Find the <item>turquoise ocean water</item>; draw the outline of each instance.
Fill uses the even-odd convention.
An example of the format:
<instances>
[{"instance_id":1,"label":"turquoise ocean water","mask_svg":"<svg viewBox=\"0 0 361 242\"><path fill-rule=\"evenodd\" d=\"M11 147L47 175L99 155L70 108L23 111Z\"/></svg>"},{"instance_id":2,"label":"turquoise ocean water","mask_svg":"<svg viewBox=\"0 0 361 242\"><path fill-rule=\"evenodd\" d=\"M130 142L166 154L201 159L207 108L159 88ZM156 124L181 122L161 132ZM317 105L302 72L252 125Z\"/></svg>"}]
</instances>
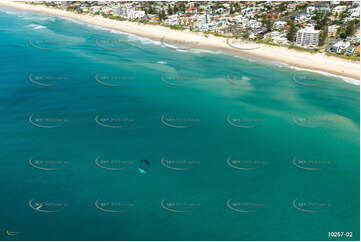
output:
<instances>
[{"instance_id":1,"label":"turquoise ocean water","mask_svg":"<svg viewBox=\"0 0 361 242\"><path fill-rule=\"evenodd\" d=\"M190 49L175 50L158 42L94 27L61 18L10 9L0 8L0 131L1 135L0 170L0 240L328 240L330 232L352 232L352 240L359 239L360 194L359 190L360 86L346 82L340 78L304 71L247 58Z\"/></svg>"}]
</instances>

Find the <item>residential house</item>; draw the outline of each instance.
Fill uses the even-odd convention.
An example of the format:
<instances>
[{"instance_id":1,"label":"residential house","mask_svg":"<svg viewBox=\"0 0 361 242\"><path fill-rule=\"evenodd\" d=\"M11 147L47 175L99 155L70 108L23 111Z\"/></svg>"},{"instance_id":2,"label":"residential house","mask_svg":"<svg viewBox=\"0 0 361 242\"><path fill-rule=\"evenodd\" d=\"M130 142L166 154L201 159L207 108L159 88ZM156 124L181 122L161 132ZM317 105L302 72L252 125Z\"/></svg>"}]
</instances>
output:
<instances>
[{"instance_id":1,"label":"residential house","mask_svg":"<svg viewBox=\"0 0 361 242\"><path fill-rule=\"evenodd\" d=\"M347 10L347 6L336 6L332 11L332 13L338 15Z\"/></svg>"},{"instance_id":2,"label":"residential house","mask_svg":"<svg viewBox=\"0 0 361 242\"><path fill-rule=\"evenodd\" d=\"M328 27L328 37L336 37L337 31L338 30L340 26L338 25L332 25Z\"/></svg>"},{"instance_id":3,"label":"residential house","mask_svg":"<svg viewBox=\"0 0 361 242\"><path fill-rule=\"evenodd\" d=\"M283 21L278 21L274 22L273 28L276 29L280 30L285 28L285 27L287 24L287 22Z\"/></svg>"}]
</instances>

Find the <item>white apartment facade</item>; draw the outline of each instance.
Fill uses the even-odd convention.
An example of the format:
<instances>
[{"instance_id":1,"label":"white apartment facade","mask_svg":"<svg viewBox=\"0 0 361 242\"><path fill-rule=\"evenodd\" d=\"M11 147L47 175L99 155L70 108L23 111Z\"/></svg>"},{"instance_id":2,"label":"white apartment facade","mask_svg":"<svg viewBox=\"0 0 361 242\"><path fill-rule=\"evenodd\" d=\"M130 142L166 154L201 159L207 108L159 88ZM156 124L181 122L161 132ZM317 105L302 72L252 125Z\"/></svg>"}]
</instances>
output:
<instances>
[{"instance_id":1,"label":"white apartment facade","mask_svg":"<svg viewBox=\"0 0 361 242\"><path fill-rule=\"evenodd\" d=\"M132 20L144 17L145 15L145 11L140 10L136 10L133 8L129 9L127 9L127 17Z\"/></svg>"},{"instance_id":2,"label":"white apartment facade","mask_svg":"<svg viewBox=\"0 0 361 242\"><path fill-rule=\"evenodd\" d=\"M314 30L314 29L309 27L309 28L302 29L298 31L297 30L296 41L296 46L308 47L317 46L319 42L319 38L320 32L319 30Z\"/></svg>"},{"instance_id":3,"label":"white apartment facade","mask_svg":"<svg viewBox=\"0 0 361 242\"><path fill-rule=\"evenodd\" d=\"M165 24L168 25L173 26L178 24L178 15L174 14L176 15L167 16L169 17L165 20Z\"/></svg>"}]
</instances>

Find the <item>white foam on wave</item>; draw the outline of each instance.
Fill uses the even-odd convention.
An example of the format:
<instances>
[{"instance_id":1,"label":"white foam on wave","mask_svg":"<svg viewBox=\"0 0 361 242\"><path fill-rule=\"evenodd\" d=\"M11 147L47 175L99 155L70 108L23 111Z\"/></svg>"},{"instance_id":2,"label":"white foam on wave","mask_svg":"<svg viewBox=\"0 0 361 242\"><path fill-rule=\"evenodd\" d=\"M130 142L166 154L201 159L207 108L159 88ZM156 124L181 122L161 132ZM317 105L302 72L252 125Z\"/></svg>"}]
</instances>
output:
<instances>
[{"instance_id":1,"label":"white foam on wave","mask_svg":"<svg viewBox=\"0 0 361 242\"><path fill-rule=\"evenodd\" d=\"M191 49L189 50L193 53L205 53L216 54L220 54L223 52L219 51L204 49Z\"/></svg>"},{"instance_id":2,"label":"white foam on wave","mask_svg":"<svg viewBox=\"0 0 361 242\"><path fill-rule=\"evenodd\" d=\"M157 46L161 45L161 42L159 41L154 40L147 38L132 34L128 33L122 33L128 36L128 40L135 41L139 41L143 44L150 44L157 45Z\"/></svg>"},{"instance_id":3,"label":"white foam on wave","mask_svg":"<svg viewBox=\"0 0 361 242\"><path fill-rule=\"evenodd\" d=\"M186 48L185 48L176 47L172 48L179 52L183 52L195 54L207 53L212 54L222 54L222 52L221 51L217 51L204 49L200 49ZM168 46L170 45L168 44L167 44Z\"/></svg>"},{"instance_id":4,"label":"white foam on wave","mask_svg":"<svg viewBox=\"0 0 361 242\"><path fill-rule=\"evenodd\" d=\"M360 81L361 80L352 78L334 74L322 71L315 70L303 68L298 67L290 65L283 63L277 62L273 62L275 65L280 67L292 69L299 71L304 71L316 73L336 78L341 79L345 82L351 84L356 85L360 85Z\"/></svg>"},{"instance_id":5,"label":"white foam on wave","mask_svg":"<svg viewBox=\"0 0 361 242\"><path fill-rule=\"evenodd\" d=\"M242 76L241 79L244 81L249 81L252 79L246 76Z\"/></svg>"},{"instance_id":6,"label":"white foam on wave","mask_svg":"<svg viewBox=\"0 0 361 242\"><path fill-rule=\"evenodd\" d=\"M43 29L47 27L43 26L39 25L39 26L34 27L34 29Z\"/></svg>"},{"instance_id":7,"label":"white foam on wave","mask_svg":"<svg viewBox=\"0 0 361 242\"><path fill-rule=\"evenodd\" d=\"M47 16L37 15L32 14L30 15L28 11L24 11L19 9L16 9L13 11L6 8L5 9L0 7L0 12L3 12L10 15L16 15L20 18L24 19L25 20L45 21L50 21L54 22L55 21L55 17L51 16Z\"/></svg>"},{"instance_id":8,"label":"white foam on wave","mask_svg":"<svg viewBox=\"0 0 361 242\"><path fill-rule=\"evenodd\" d=\"M104 28L100 27L104 30L107 30L114 34L117 34L126 36L129 41L134 42L139 42L142 44L149 44L156 45L158 46L162 44L160 43L162 42L158 41L143 37L133 34L124 32L117 30Z\"/></svg>"},{"instance_id":9,"label":"white foam on wave","mask_svg":"<svg viewBox=\"0 0 361 242\"><path fill-rule=\"evenodd\" d=\"M248 58L244 56L235 55L232 57L238 58L243 60L247 60L249 62L253 62L251 63L257 62L257 60L252 58Z\"/></svg>"},{"instance_id":10,"label":"white foam on wave","mask_svg":"<svg viewBox=\"0 0 361 242\"><path fill-rule=\"evenodd\" d=\"M133 34L124 32L117 30L96 25L83 22L72 19L73 18L62 17L62 18L75 23L85 25L94 29L100 30L107 31L114 34L123 35L128 37L128 40L133 41L139 41L143 44L153 44L158 45L162 44L158 41L156 41L138 36Z\"/></svg>"},{"instance_id":11,"label":"white foam on wave","mask_svg":"<svg viewBox=\"0 0 361 242\"><path fill-rule=\"evenodd\" d=\"M2 12L6 14L13 15L17 15L20 13L18 12L11 11L7 9L0 8L0 12Z\"/></svg>"},{"instance_id":12,"label":"white foam on wave","mask_svg":"<svg viewBox=\"0 0 361 242\"><path fill-rule=\"evenodd\" d=\"M127 36L129 41L140 41L142 45L143 44L148 44L161 45L160 41L157 41L142 37L129 33L124 32L117 30L96 25L87 23L81 21L75 20L71 18L65 17L60 17L63 19L79 24L85 25L94 29L106 31L108 31L114 34L117 34Z\"/></svg>"},{"instance_id":13,"label":"white foam on wave","mask_svg":"<svg viewBox=\"0 0 361 242\"><path fill-rule=\"evenodd\" d=\"M62 16L57 16L58 18L72 22L78 24L84 25L88 25L90 27L96 27L96 25L87 24L87 23L73 19L68 17Z\"/></svg>"},{"instance_id":14,"label":"white foam on wave","mask_svg":"<svg viewBox=\"0 0 361 242\"><path fill-rule=\"evenodd\" d=\"M26 14L24 15L19 15L19 17L25 20L40 21L49 21L53 22L55 21L55 17L47 16L42 16L34 15L30 16Z\"/></svg>"},{"instance_id":15,"label":"white foam on wave","mask_svg":"<svg viewBox=\"0 0 361 242\"><path fill-rule=\"evenodd\" d=\"M91 28L99 30L108 31L114 33L120 33L122 32L118 32L114 30L104 27L98 25L92 24L85 22L73 19L74 18L71 18L63 16L58 16L59 18L75 23L80 25L84 25Z\"/></svg>"},{"instance_id":16,"label":"white foam on wave","mask_svg":"<svg viewBox=\"0 0 361 242\"><path fill-rule=\"evenodd\" d=\"M94 29L106 31L110 32L112 31L111 29L96 25L85 23L82 24L88 25L87 26L92 28ZM75 20L73 20L73 21L80 24L83 23Z\"/></svg>"},{"instance_id":17,"label":"white foam on wave","mask_svg":"<svg viewBox=\"0 0 361 242\"><path fill-rule=\"evenodd\" d=\"M160 64L164 64L164 65L168 63L165 61L159 61L156 63Z\"/></svg>"},{"instance_id":18,"label":"white foam on wave","mask_svg":"<svg viewBox=\"0 0 361 242\"><path fill-rule=\"evenodd\" d=\"M182 48L174 45L168 44L170 43L165 43L163 40L161 43L162 47L170 48L171 49L178 50L182 51L182 50L186 51L188 49Z\"/></svg>"},{"instance_id":19,"label":"white foam on wave","mask_svg":"<svg viewBox=\"0 0 361 242\"><path fill-rule=\"evenodd\" d=\"M29 24L25 26L33 29L35 30L48 28L46 26L35 24Z\"/></svg>"},{"instance_id":20,"label":"white foam on wave","mask_svg":"<svg viewBox=\"0 0 361 242\"><path fill-rule=\"evenodd\" d=\"M127 36L129 41L138 41L142 44L150 44L154 45L161 46L167 45L169 49L169 47L181 52L188 52L196 54L202 53L206 53L219 54L222 52L203 49L195 49L191 48L187 49L183 49L179 47L168 44L162 43L161 41L149 39L150 38L143 37L133 34L124 32L117 30L112 29L80 21L70 18L62 16L58 16L58 17L78 24L87 25L87 26L95 29L108 31L115 34L118 34ZM50 16L48 17L42 17L43 19L54 20L54 18ZM31 18L24 17L24 18L31 19Z\"/></svg>"},{"instance_id":21,"label":"white foam on wave","mask_svg":"<svg viewBox=\"0 0 361 242\"><path fill-rule=\"evenodd\" d=\"M75 24L84 25L91 28L95 29L100 30L110 31L111 30L97 25L87 23L82 21L76 20L72 18L63 16L57 16L58 18L68 21L75 23Z\"/></svg>"}]
</instances>

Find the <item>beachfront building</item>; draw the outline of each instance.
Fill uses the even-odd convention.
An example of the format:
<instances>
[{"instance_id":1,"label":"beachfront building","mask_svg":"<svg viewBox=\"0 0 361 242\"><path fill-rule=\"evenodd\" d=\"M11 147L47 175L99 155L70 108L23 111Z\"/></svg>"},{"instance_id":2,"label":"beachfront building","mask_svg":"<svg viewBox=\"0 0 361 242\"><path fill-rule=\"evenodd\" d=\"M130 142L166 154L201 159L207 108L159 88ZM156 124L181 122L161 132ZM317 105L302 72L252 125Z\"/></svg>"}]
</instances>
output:
<instances>
[{"instance_id":1,"label":"beachfront building","mask_svg":"<svg viewBox=\"0 0 361 242\"><path fill-rule=\"evenodd\" d=\"M141 10L137 10L131 9L128 13L128 17L131 19L139 19L144 17L145 15L145 11Z\"/></svg>"},{"instance_id":2,"label":"beachfront building","mask_svg":"<svg viewBox=\"0 0 361 242\"><path fill-rule=\"evenodd\" d=\"M355 48L353 46L349 46L351 47L346 48L345 55L349 55L347 56L353 55Z\"/></svg>"},{"instance_id":3,"label":"beachfront building","mask_svg":"<svg viewBox=\"0 0 361 242\"><path fill-rule=\"evenodd\" d=\"M113 10L112 7L108 6L104 6L101 10L102 13L108 15L109 14L113 14Z\"/></svg>"},{"instance_id":4,"label":"beachfront building","mask_svg":"<svg viewBox=\"0 0 361 242\"><path fill-rule=\"evenodd\" d=\"M340 26L338 25L332 25L328 27L328 37L336 37L337 33L337 29L338 30Z\"/></svg>"},{"instance_id":5,"label":"beachfront building","mask_svg":"<svg viewBox=\"0 0 361 242\"><path fill-rule=\"evenodd\" d=\"M113 15L122 17L126 18L127 16L127 10L130 6L129 4L129 6L125 4L123 5L117 4L119 5L116 5L112 7L113 13Z\"/></svg>"},{"instance_id":6,"label":"beachfront building","mask_svg":"<svg viewBox=\"0 0 361 242\"><path fill-rule=\"evenodd\" d=\"M93 6L91 7L90 8L90 13L92 14L96 14L100 13L101 9L101 7L99 6Z\"/></svg>"},{"instance_id":7,"label":"beachfront building","mask_svg":"<svg viewBox=\"0 0 361 242\"><path fill-rule=\"evenodd\" d=\"M271 38L278 37L281 35L279 31L273 31L269 33L269 34Z\"/></svg>"},{"instance_id":8,"label":"beachfront building","mask_svg":"<svg viewBox=\"0 0 361 242\"><path fill-rule=\"evenodd\" d=\"M120 5L118 2L118 4L112 7L112 9L113 15L118 16L129 19L131 19L131 20L143 18L145 15L145 11L140 10L136 10L136 8L131 5L133 4L129 3L124 4Z\"/></svg>"},{"instance_id":9,"label":"beachfront building","mask_svg":"<svg viewBox=\"0 0 361 242\"><path fill-rule=\"evenodd\" d=\"M169 17L165 20L165 24L167 25L174 26L172 25L177 25L178 23L178 15L174 14L176 15L167 16Z\"/></svg>"},{"instance_id":10,"label":"beachfront building","mask_svg":"<svg viewBox=\"0 0 361 242\"><path fill-rule=\"evenodd\" d=\"M319 42L319 38L320 32L319 30L315 30L314 28L309 27L307 28L302 29L298 31L297 30L296 41L296 46L307 47L315 47L317 46Z\"/></svg>"},{"instance_id":11,"label":"beachfront building","mask_svg":"<svg viewBox=\"0 0 361 242\"><path fill-rule=\"evenodd\" d=\"M339 54L343 52L349 47L350 47L350 42L341 40L341 41L336 42L331 48L330 50L331 52Z\"/></svg>"},{"instance_id":12,"label":"beachfront building","mask_svg":"<svg viewBox=\"0 0 361 242\"><path fill-rule=\"evenodd\" d=\"M288 41L286 37L282 37L279 36L272 38L273 43L284 45L288 45Z\"/></svg>"},{"instance_id":13,"label":"beachfront building","mask_svg":"<svg viewBox=\"0 0 361 242\"><path fill-rule=\"evenodd\" d=\"M359 45L355 47L354 54L352 55L356 56L360 56L360 45Z\"/></svg>"},{"instance_id":14,"label":"beachfront building","mask_svg":"<svg viewBox=\"0 0 361 242\"><path fill-rule=\"evenodd\" d=\"M210 22L210 15L206 14L202 14L204 15L200 15L196 16L196 21L198 24L198 26L206 24L209 24Z\"/></svg>"},{"instance_id":15,"label":"beachfront building","mask_svg":"<svg viewBox=\"0 0 361 242\"><path fill-rule=\"evenodd\" d=\"M212 28L214 24L210 24L210 15L206 14L201 14L203 15L199 15L195 16L195 21L194 19L195 26L194 26L196 30L204 32L207 31L209 31L211 27Z\"/></svg>"},{"instance_id":16,"label":"beachfront building","mask_svg":"<svg viewBox=\"0 0 361 242\"><path fill-rule=\"evenodd\" d=\"M193 23L194 19L191 17L184 17L182 16L178 18L178 25L191 26Z\"/></svg>"}]
</instances>

